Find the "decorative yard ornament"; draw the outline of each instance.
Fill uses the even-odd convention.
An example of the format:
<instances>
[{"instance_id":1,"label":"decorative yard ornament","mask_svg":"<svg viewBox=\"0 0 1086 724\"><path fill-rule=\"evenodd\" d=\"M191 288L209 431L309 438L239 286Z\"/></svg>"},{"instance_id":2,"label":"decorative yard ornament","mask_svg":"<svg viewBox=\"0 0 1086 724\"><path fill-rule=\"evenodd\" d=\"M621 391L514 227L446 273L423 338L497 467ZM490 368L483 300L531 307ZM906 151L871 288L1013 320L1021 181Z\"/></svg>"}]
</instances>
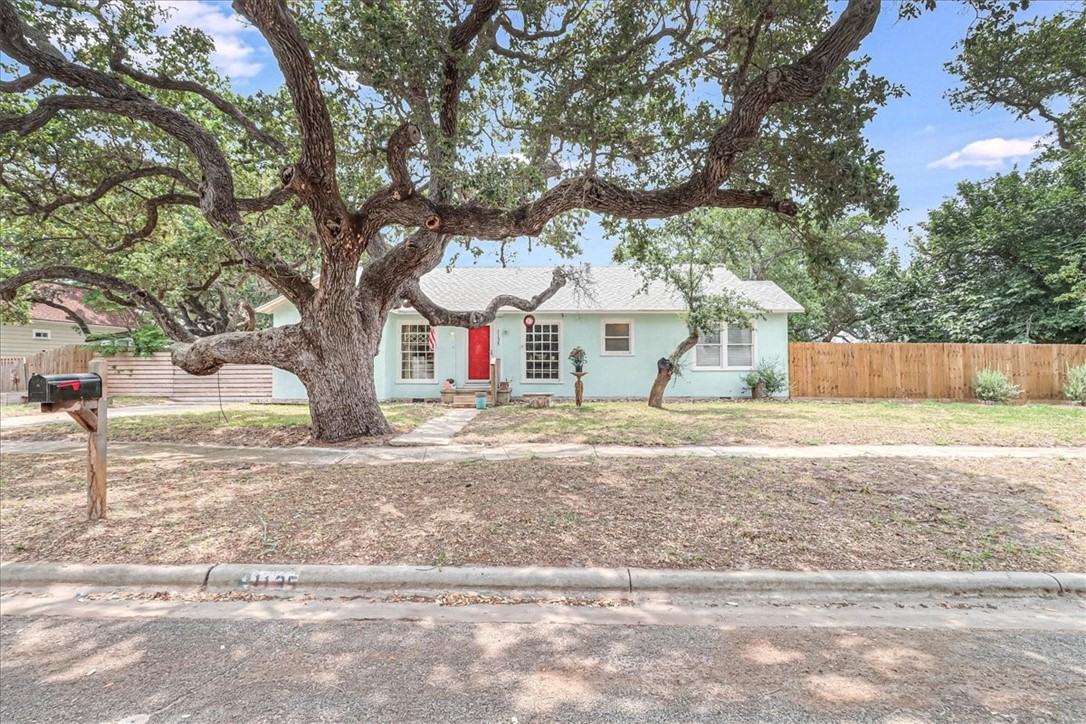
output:
<instances>
[{"instance_id":1,"label":"decorative yard ornament","mask_svg":"<svg viewBox=\"0 0 1086 724\"><path fill-rule=\"evenodd\" d=\"M523 323L526 329L531 329L534 327L536 320L534 315L529 314L524 317Z\"/></svg>"}]
</instances>

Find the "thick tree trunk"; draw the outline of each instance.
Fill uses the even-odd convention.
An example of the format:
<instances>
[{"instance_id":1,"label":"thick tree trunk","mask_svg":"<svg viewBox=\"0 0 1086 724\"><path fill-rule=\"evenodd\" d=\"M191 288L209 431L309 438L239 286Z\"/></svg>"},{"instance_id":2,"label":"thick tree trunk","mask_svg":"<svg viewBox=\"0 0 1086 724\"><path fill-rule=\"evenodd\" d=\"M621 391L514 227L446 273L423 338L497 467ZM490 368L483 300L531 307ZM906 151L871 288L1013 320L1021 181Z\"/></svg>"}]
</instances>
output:
<instances>
[{"instance_id":1,"label":"thick tree trunk","mask_svg":"<svg viewBox=\"0 0 1086 724\"><path fill-rule=\"evenodd\" d=\"M373 354L358 349L359 354L351 354L352 350L336 350L331 363L308 374L303 379L309 398L314 438L323 442L339 442L359 437L388 435L394 433L378 406L375 384Z\"/></svg>"},{"instance_id":2,"label":"thick tree trunk","mask_svg":"<svg viewBox=\"0 0 1086 724\"><path fill-rule=\"evenodd\" d=\"M379 408L375 384L374 360L386 317L376 308L368 308L363 316L354 308L342 310L343 314L329 315L331 309L325 308L321 322L310 327L310 335L317 338L318 349L314 350L314 359L298 374L308 393L314 438L324 442L338 442L354 438L388 435L394 433Z\"/></svg>"}]
</instances>

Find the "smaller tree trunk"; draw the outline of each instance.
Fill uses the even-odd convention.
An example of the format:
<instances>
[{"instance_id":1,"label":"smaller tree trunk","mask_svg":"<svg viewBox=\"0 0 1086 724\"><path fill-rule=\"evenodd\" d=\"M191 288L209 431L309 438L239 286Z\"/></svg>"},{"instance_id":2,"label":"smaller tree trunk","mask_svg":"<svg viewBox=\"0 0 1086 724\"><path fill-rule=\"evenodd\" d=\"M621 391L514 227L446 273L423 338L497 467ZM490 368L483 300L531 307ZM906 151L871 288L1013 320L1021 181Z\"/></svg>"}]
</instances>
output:
<instances>
[{"instance_id":1,"label":"smaller tree trunk","mask_svg":"<svg viewBox=\"0 0 1086 724\"><path fill-rule=\"evenodd\" d=\"M660 367L651 389L648 400L648 406L660 409L663 407L664 395L665 390L671 379L674 373L672 368L666 368Z\"/></svg>"},{"instance_id":2,"label":"smaller tree trunk","mask_svg":"<svg viewBox=\"0 0 1086 724\"><path fill-rule=\"evenodd\" d=\"M655 408L662 409L664 401L664 393L674 374L675 367L683 356L697 345L699 336L696 330L690 328L688 337L681 342L666 360L662 360L658 367L658 372L649 394L648 405Z\"/></svg>"}]
</instances>

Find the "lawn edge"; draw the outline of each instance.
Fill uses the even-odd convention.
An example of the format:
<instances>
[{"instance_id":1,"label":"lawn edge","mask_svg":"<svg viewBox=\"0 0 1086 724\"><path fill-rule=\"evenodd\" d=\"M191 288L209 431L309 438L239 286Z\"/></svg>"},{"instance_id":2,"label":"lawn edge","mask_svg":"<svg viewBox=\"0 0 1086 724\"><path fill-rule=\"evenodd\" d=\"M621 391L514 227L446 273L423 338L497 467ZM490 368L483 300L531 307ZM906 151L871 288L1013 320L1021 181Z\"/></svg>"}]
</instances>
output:
<instances>
[{"instance_id":1,"label":"lawn edge","mask_svg":"<svg viewBox=\"0 0 1086 724\"><path fill-rule=\"evenodd\" d=\"M359 566L347 565L198 564L174 566L113 564L104 565L8 562L0 565L0 589L18 586L69 585L136 587L168 586L205 588L214 591L339 589L366 590L545 590L571 593L663 591L709 593L934 593L955 595L1014 594L1053 594L1086 592L1086 572L946 571L824 571L803 572L768 570L734 571L706 571L624 568Z\"/></svg>"}]
</instances>

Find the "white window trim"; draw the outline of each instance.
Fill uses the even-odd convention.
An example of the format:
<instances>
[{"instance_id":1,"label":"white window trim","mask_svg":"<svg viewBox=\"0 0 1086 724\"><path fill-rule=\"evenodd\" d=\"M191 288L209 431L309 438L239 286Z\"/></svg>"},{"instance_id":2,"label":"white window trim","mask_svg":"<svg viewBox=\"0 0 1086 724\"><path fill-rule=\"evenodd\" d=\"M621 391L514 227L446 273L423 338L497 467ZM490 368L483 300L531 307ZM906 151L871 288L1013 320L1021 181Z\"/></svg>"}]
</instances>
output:
<instances>
[{"instance_id":1,"label":"white window trim","mask_svg":"<svg viewBox=\"0 0 1086 724\"><path fill-rule=\"evenodd\" d=\"M564 383L563 364L569 360L563 360L564 326L561 319L536 319L536 324L558 324L558 378L553 380L528 379L527 374L527 359L526 340L521 335L521 384L528 385L559 385Z\"/></svg>"},{"instance_id":2,"label":"white window trim","mask_svg":"<svg viewBox=\"0 0 1086 724\"><path fill-rule=\"evenodd\" d=\"M402 328L407 325L415 326L422 325L431 326L424 318L420 321L404 320L398 322L397 326L395 367L397 384L434 385L437 381L440 341L440 331L436 334L434 354L434 377L430 379L406 379L402 377L403 350L402 345Z\"/></svg>"},{"instance_id":3,"label":"white window trim","mask_svg":"<svg viewBox=\"0 0 1086 724\"><path fill-rule=\"evenodd\" d=\"M635 355L634 338L634 320L630 319L601 319L600 328L601 333L600 338L600 356L614 356L631 357ZM606 351L606 324L627 324L629 331L629 351Z\"/></svg>"},{"instance_id":4,"label":"white window trim","mask_svg":"<svg viewBox=\"0 0 1086 724\"><path fill-rule=\"evenodd\" d=\"M694 355L691 367L691 371L751 371L758 363L758 333L757 324L752 322L750 329L752 338L751 351L751 365L745 366L728 366L724 365L727 359L727 330L728 324L724 323L720 324L721 354L722 366L700 366L696 365L697 356L696 347L690 351Z\"/></svg>"},{"instance_id":5,"label":"white window trim","mask_svg":"<svg viewBox=\"0 0 1086 724\"><path fill-rule=\"evenodd\" d=\"M43 329L38 329L34 328L36 329L32 329L32 338L36 340L52 340L51 330ZM39 334L43 334L46 336L39 336Z\"/></svg>"}]
</instances>

